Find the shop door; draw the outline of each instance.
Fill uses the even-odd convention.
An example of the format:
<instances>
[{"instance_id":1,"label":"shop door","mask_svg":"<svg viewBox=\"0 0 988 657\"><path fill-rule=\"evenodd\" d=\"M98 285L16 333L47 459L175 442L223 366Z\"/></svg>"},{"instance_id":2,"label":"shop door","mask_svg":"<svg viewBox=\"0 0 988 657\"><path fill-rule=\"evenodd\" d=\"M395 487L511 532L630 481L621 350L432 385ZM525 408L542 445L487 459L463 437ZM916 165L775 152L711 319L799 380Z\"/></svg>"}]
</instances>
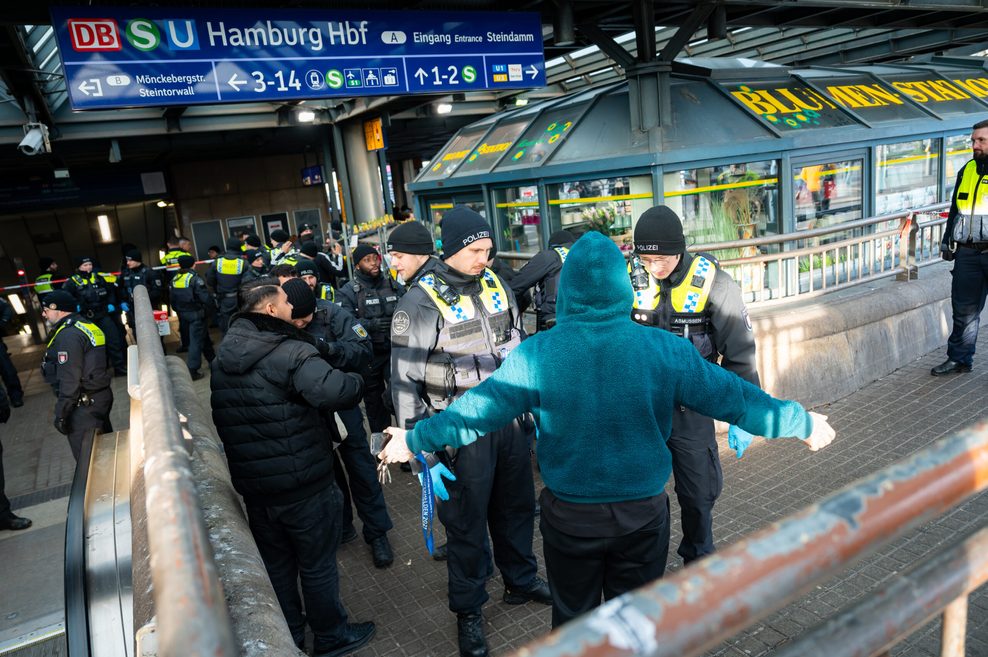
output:
<instances>
[{"instance_id":1,"label":"shop door","mask_svg":"<svg viewBox=\"0 0 988 657\"><path fill-rule=\"evenodd\" d=\"M263 231L264 242L270 245L271 241L271 233L276 230L280 229L288 232L290 231L288 217L287 213L284 212L280 213L276 213L261 215L261 220Z\"/></svg>"}]
</instances>

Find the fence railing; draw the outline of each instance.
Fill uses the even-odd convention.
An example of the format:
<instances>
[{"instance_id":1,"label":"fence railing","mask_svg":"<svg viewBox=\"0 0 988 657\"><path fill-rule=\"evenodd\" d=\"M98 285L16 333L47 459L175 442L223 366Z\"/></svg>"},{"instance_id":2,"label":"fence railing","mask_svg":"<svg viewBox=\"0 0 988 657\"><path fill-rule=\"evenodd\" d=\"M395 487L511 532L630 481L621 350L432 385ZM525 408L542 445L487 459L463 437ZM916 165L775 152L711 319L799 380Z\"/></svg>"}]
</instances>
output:
<instances>
[{"instance_id":1,"label":"fence railing","mask_svg":"<svg viewBox=\"0 0 988 657\"><path fill-rule=\"evenodd\" d=\"M712 647L788 604L817 584L988 487L988 421L948 437L865 478L675 574L613 600L515 653L516 657L692 657ZM988 579L984 532L979 532L958 548L939 555L935 566L921 565L907 582L895 581L864 604L869 612L862 618L855 609L793 644L784 655L870 655L895 642L924 619L950 605L944 635L945 656L963 655L963 646L957 652L958 638L964 636L966 593ZM911 585L924 587L899 600L894 597ZM821 651L812 649L820 639L826 641Z\"/></svg>"},{"instance_id":2,"label":"fence railing","mask_svg":"<svg viewBox=\"0 0 988 657\"><path fill-rule=\"evenodd\" d=\"M165 656L209 655L215 657L232 657L237 654L227 607L197 496L184 438L148 293L142 285L134 290L136 326L139 359L140 397L130 402L140 406L143 444L143 465L147 536L156 623L157 654Z\"/></svg>"},{"instance_id":3,"label":"fence railing","mask_svg":"<svg viewBox=\"0 0 988 657\"><path fill-rule=\"evenodd\" d=\"M941 203L892 214L867 218L794 233L723 242L691 245L688 251L712 253L739 284L748 303L772 303L810 297L894 276L902 280L916 279L920 267L940 261L939 246L949 204ZM533 253L503 252L498 256L517 266L532 258Z\"/></svg>"}]
</instances>

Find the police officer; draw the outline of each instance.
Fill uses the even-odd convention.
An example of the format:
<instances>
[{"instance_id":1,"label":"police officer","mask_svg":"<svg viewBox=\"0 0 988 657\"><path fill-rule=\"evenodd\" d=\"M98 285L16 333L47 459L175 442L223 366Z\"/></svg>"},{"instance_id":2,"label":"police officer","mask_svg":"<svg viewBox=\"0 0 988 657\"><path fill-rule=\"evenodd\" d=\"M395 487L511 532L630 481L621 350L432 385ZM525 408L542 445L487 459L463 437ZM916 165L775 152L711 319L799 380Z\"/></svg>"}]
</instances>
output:
<instances>
[{"instance_id":1,"label":"police officer","mask_svg":"<svg viewBox=\"0 0 988 657\"><path fill-rule=\"evenodd\" d=\"M52 386L57 399L54 411L54 426L60 433L67 435L74 457L78 460L81 454L83 439L87 432L95 428L105 433L113 431L109 418L113 397L110 387L111 378L107 366L106 341L103 329L75 313L77 300L65 290L51 292L42 311L45 318L51 325L50 335L42 365L44 380Z\"/></svg>"},{"instance_id":2,"label":"police officer","mask_svg":"<svg viewBox=\"0 0 988 657\"><path fill-rule=\"evenodd\" d=\"M237 309L238 303L238 292L244 275L249 266L243 257L238 238L232 237L227 240L225 254L213 262L206 275L206 281L216 295L217 311L217 322L221 332L224 336L229 326L230 318Z\"/></svg>"},{"instance_id":3,"label":"police officer","mask_svg":"<svg viewBox=\"0 0 988 657\"><path fill-rule=\"evenodd\" d=\"M984 307L988 290L988 196L978 187L988 186L988 120L974 124L971 138L973 157L958 174L951 205L941 244L941 255L944 260L954 262L951 286L952 330L948 340L946 361L931 369L932 376L971 372L979 329L980 315Z\"/></svg>"},{"instance_id":4,"label":"police officer","mask_svg":"<svg viewBox=\"0 0 988 657\"><path fill-rule=\"evenodd\" d=\"M750 321L737 284L708 254L687 254L681 219L669 207L657 205L643 213L636 224L633 237L635 252L630 268L635 297L632 317L636 322L669 331L688 339L703 357L722 366L754 385L760 385L756 365L756 348ZM667 443L671 452L676 494L680 504L683 538L677 551L686 564L714 551L712 528L712 510L723 483L713 420L681 407L674 413L671 434ZM752 437L731 426L730 442L741 457Z\"/></svg>"},{"instance_id":5,"label":"police officer","mask_svg":"<svg viewBox=\"0 0 988 657\"><path fill-rule=\"evenodd\" d=\"M143 263L141 254L139 250L133 249L127 251L125 255L125 268L118 279L118 295L121 301L121 308L127 316L127 323L134 335L136 342L136 322L134 314L134 289L139 285L145 286L153 306L159 303L163 295L163 287L160 275Z\"/></svg>"},{"instance_id":6,"label":"police officer","mask_svg":"<svg viewBox=\"0 0 988 657\"><path fill-rule=\"evenodd\" d=\"M431 231L423 224L417 221L408 221L392 230L387 240L387 249L391 267L395 270L397 281L408 290L420 274L431 270L436 261L433 257L435 246Z\"/></svg>"},{"instance_id":7,"label":"police officer","mask_svg":"<svg viewBox=\"0 0 988 657\"><path fill-rule=\"evenodd\" d=\"M173 236L168 238L166 242L166 251L159 262L166 267L163 277L163 286L167 289L170 285L171 279L179 269L178 258L184 255L191 256L192 252L181 249L182 238ZM180 346L177 351L180 353L188 352L189 337L187 331L187 326L183 329L180 322Z\"/></svg>"},{"instance_id":8,"label":"police officer","mask_svg":"<svg viewBox=\"0 0 988 657\"><path fill-rule=\"evenodd\" d=\"M270 233L270 237L272 245L270 252L270 265L287 264L293 266L299 261L297 256L298 252L295 248L287 231L280 229L276 229Z\"/></svg>"},{"instance_id":9,"label":"police officer","mask_svg":"<svg viewBox=\"0 0 988 657\"><path fill-rule=\"evenodd\" d=\"M16 368L13 364L6 344L1 337L14 317L14 310L8 301L0 296L0 376L6 389L10 406L19 407L23 406L24 391Z\"/></svg>"},{"instance_id":10,"label":"police officer","mask_svg":"<svg viewBox=\"0 0 988 657\"><path fill-rule=\"evenodd\" d=\"M535 289L534 299L537 315L537 331L550 329L555 323L556 294L558 290L559 276L571 245L575 240L570 231L560 230L549 236L549 248L539 252L514 276L510 284L516 297L521 295L534 285Z\"/></svg>"},{"instance_id":11,"label":"police officer","mask_svg":"<svg viewBox=\"0 0 988 657\"><path fill-rule=\"evenodd\" d=\"M372 445L379 446L383 439L382 432L391 422L391 413L386 386L390 380L390 361L391 353L390 332L391 320L400 297L404 291L388 274L382 274L381 257L371 246L360 245L351 253L355 265L354 278L341 289L339 295L342 307L354 315L369 332L373 346L373 358L369 368L364 374L365 387L363 399L372 436Z\"/></svg>"},{"instance_id":12,"label":"police officer","mask_svg":"<svg viewBox=\"0 0 988 657\"><path fill-rule=\"evenodd\" d=\"M270 249L267 245L263 244L259 236L255 234L248 234L244 239L244 245L241 250L247 251L252 250L261 252L263 256L265 265L266 267L270 266Z\"/></svg>"},{"instance_id":13,"label":"police officer","mask_svg":"<svg viewBox=\"0 0 988 657\"><path fill-rule=\"evenodd\" d=\"M52 282L56 276L58 268L57 262L53 259L49 257L42 257L39 261L39 269L42 273L35 279L35 291L38 296L39 300L43 304L44 297L53 290L62 288L62 284Z\"/></svg>"},{"instance_id":14,"label":"police officer","mask_svg":"<svg viewBox=\"0 0 988 657\"><path fill-rule=\"evenodd\" d=\"M392 359L392 392L399 426L410 430L416 422L446 408L457 397L489 376L522 338L520 319L511 291L486 265L493 249L492 230L482 216L468 208L458 205L444 215L441 225L445 262L428 261L416 272L409 272L415 281L400 300L391 323ZM449 609L457 614L459 653L466 657L482 657L489 654L480 610L488 598L485 587L489 574L488 526L495 561L505 583L504 601L510 605L533 601L551 604L549 586L539 577L532 547L535 512L534 485L530 457L530 437L519 418L482 439L458 450L452 458L442 451L436 457L442 460L423 475L435 478L445 465L457 478L447 484L449 500L439 505L439 516L446 529ZM393 244L396 232L411 224L402 224L388 239Z\"/></svg>"},{"instance_id":15,"label":"police officer","mask_svg":"<svg viewBox=\"0 0 988 657\"><path fill-rule=\"evenodd\" d=\"M180 324L185 323L189 337L189 345L187 362L192 380L199 380L204 376L200 371L202 356L210 363L215 356L214 349L206 322L207 310L214 307L214 300L201 276L194 270L195 260L194 256L180 256L178 261L180 269L171 281L170 288L170 295L172 306L178 315Z\"/></svg>"},{"instance_id":16,"label":"police officer","mask_svg":"<svg viewBox=\"0 0 988 657\"><path fill-rule=\"evenodd\" d=\"M63 289L76 299L80 315L97 326L103 331L106 349L117 376L126 374L126 363L124 347L121 334L109 314L116 312L115 301L115 289L105 278L93 271L94 264L92 258L85 256L77 259L78 270L65 282Z\"/></svg>"},{"instance_id":17,"label":"police officer","mask_svg":"<svg viewBox=\"0 0 988 657\"><path fill-rule=\"evenodd\" d=\"M267 269L263 251L251 248L244 252L245 261L250 265L245 271L243 278L241 280L241 288L251 282L267 275Z\"/></svg>"}]
</instances>

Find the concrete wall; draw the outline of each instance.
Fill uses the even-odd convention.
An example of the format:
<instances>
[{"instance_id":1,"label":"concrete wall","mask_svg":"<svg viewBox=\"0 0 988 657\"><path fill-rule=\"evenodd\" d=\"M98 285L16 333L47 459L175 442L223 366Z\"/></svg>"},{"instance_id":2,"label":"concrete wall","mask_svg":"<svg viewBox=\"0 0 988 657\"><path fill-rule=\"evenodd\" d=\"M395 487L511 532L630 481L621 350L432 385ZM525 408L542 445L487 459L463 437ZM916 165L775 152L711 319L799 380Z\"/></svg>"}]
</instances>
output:
<instances>
[{"instance_id":1,"label":"concrete wall","mask_svg":"<svg viewBox=\"0 0 988 657\"><path fill-rule=\"evenodd\" d=\"M293 233L297 230L294 221L294 210L319 208L323 227L328 223L329 214L323 186L302 186L300 169L317 163L311 154L307 159L301 154L291 155L192 162L174 166L170 171L182 232L191 237L191 223L208 220L225 220L232 217L254 216L260 232L260 214L287 212Z\"/></svg>"},{"instance_id":2,"label":"concrete wall","mask_svg":"<svg viewBox=\"0 0 988 657\"><path fill-rule=\"evenodd\" d=\"M775 396L797 400L808 406L823 404L841 398L882 377L909 362L945 345L951 328L950 287L950 265L945 263L922 268L919 279L910 282L886 281L825 296L818 300L779 307L752 308L751 315L758 346L759 371L763 387Z\"/></svg>"}]
</instances>

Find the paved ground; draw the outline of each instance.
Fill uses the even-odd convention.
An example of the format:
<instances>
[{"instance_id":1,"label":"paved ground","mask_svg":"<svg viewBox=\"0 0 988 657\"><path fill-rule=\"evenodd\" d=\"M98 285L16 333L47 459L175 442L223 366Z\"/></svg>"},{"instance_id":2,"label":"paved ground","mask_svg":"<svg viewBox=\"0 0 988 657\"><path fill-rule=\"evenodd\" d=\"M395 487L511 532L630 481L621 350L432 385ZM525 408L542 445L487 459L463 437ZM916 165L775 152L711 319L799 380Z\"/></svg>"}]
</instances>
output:
<instances>
[{"instance_id":1,"label":"paved ground","mask_svg":"<svg viewBox=\"0 0 988 657\"><path fill-rule=\"evenodd\" d=\"M850 396L824 408L839 433L835 444L815 455L793 441L757 442L740 462L724 447L725 492L717 506L715 532L720 546L765 525L988 414L984 400L988 382L988 365L970 374L939 379L928 376L929 368L944 359L943 349L926 356ZM36 366L41 354L18 356L18 367L24 370L30 396L8 424L1 426L9 494L19 512L35 519L37 526L23 533L0 532L0 655L7 641L44 628L57 628L62 615L61 566L65 500L73 461L65 440L51 429L51 394L25 373ZM340 548L343 598L354 620L377 620L378 635L359 655L434 657L455 656L455 620L445 606L445 566L427 558L418 522L418 486L410 476L396 471L386 494L397 526L391 537L398 559L387 572L373 569L367 547L359 540ZM765 655L909 567L981 526L988 509L988 496L981 495L847 571L773 617L721 646L709 655L736 657ZM548 631L549 608L530 604L511 608L500 601L503 586L496 575L487 586L492 599L484 609L493 654L503 654ZM967 655L988 655L988 596L983 590L971 597ZM939 630L935 622L909 638L891 652L894 656L923 657L938 654ZM114 406L113 425L124 428L127 420L123 402ZM56 641L45 646L43 654L61 654ZM124 400L121 378L114 381L118 400ZM988 332L980 340L981 353L988 353ZM673 547L678 543L678 522L673 522ZM541 541L536 531L536 551L541 566ZM196 383L207 395L208 379Z\"/></svg>"}]
</instances>

